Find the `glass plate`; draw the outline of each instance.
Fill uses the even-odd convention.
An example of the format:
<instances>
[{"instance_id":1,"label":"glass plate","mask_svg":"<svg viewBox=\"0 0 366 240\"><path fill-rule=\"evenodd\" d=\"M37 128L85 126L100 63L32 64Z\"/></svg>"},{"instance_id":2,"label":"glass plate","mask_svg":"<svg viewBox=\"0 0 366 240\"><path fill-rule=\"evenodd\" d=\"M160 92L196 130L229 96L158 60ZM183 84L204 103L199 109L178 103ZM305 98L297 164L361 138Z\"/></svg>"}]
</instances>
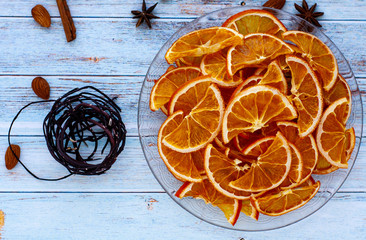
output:
<instances>
[{"instance_id":1,"label":"glass plate","mask_svg":"<svg viewBox=\"0 0 366 240\"><path fill-rule=\"evenodd\" d=\"M353 73L347 61L341 52L329 38L320 30L311 24L296 16L280 10L260 7L250 7L245 6L224 9L207 14L189 23L174 34L164 45L153 60L143 83L140 95L138 114L138 126L141 145L147 162L153 174L158 181L171 198L183 208L198 218L214 225L236 230L253 231L276 229L292 224L305 218L318 210L328 202L341 186L351 171L357 156L359 150L362 134L362 125L363 121L362 104L359 89ZM239 218L235 226L228 223L223 213L219 208L205 204L203 200L188 198L179 199L173 195L183 183L173 177L166 167L159 155L157 147L157 137L158 131L166 116L160 111L152 112L149 108L149 100L150 92L154 84L154 79L158 79L166 70L169 66L164 57L167 50L178 38L185 34L194 30L216 26L221 26L224 21L231 16L237 13L249 9L263 9L271 12L282 21L288 30L299 30L311 33L321 39L333 52L339 64L339 73L347 80L352 92L352 110L351 115L347 123L347 127L354 127L356 135L356 143L355 148L349 161L349 165L348 169L341 169L326 175L313 175L314 179L321 181L321 186L319 191L313 199L304 206L296 210L281 216L275 217L266 216L261 214L258 221L256 221L242 213Z\"/></svg>"}]
</instances>

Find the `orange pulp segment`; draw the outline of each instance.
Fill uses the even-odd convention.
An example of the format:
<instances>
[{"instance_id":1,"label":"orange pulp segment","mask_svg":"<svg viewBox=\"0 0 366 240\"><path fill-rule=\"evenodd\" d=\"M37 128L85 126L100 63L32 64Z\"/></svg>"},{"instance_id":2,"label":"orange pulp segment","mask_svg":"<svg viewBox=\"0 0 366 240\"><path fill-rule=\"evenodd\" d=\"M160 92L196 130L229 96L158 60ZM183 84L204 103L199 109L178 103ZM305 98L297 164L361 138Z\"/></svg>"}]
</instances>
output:
<instances>
[{"instance_id":1,"label":"orange pulp segment","mask_svg":"<svg viewBox=\"0 0 366 240\"><path fill-rule=\"evenodd\" d=\"M220 208L224 212L226 219L227 217L228 222L234 225L239 217L242 206L241 200L233 199L226 196L217 191L213 186L210 181L209 182L206 177L202 182L198 183L194 183L186 182L179 188L175 195L179 198L187 197L191 197L200 199L204 200L206 204L211 204Z\"/></svg>"},{"instance_id":2,"label":"orange pulp segment","mask_svg":"<svg viewBox=\"0 0 366 240\"><path fill-rule=\"evenodd\" d=\"M260 213L271 216L279 216L299 208L303 206L313 198L318 191L320 187L320 183L319 181L314 184L310 186L300 187L291 189L283 190L278 193L274 194L270 194L257 198L252 198L251 201L252 203Z\"/></svg>"},{"instance_id":3,"label":"orange pulp segment","mask_svg":"<svg viewBox=\"0 0 366 240\"><path fill-rule=\"evenodd\" d=\"M170 172L178 179L182 181L201 182L202 180L201 174L203 169L203 156L201 152L181 153L174 151L167 147L162 143L162 139L168 134L179 126L179 125L183 120L184 116L182 111L176 111L173 115L169 116L166 120L162 125L159 131L158 138L158 147L159 153L165 164Z\"/></svg>"},{"instance_id":4,"label":"orange pulp segment","mask_svg":"<svg viewBox=\"0 0 366 240\"><path fill-rule=\"evenodd\" d=\"M203 56L195 57L186 56L186 57L181 58L176 60L175 64L179 67L189 66L200 67L200 66Z\"/></svg>"},{"instance_id":5,"label":"orange pulp segment","mask_svg":"<svg viewBox=\"0 0 366 240\"><path fill-rule=\"evenodd\" d=\"M181 37L175 42L172 45L168 50L165 56L166 60L170 64L174 63L177 59L188 57L197 57L217 52L224 48L234 46L242 43L243 37L240 33L229 28L221 27L212 27L210 28L202 29L191 32Z\"/></svg>"},{"instance_id":6,"label":"orange pulp segment","mask_svg":"<svg viewBox=\"0 0 366 240\"><path fill-rule=\"evenodd\" d=\"M248 172L244 173L244 175L235 181L230 182L229 186L239 190L253 192L257 192L266 191L275 188L281 184L287 176L289 172L291 164L291 151L287 141L283 135L279 132L278 132L269 146L264 152L261 146L261 140L259 140L248 147L243 153L248 157L257 158L256 162L252 164Z\"/></svg>"},{"instance_id":7,"label":"orange pulp segment","mask_svg":"<svg viewBox=\"0 0 366 240\"><path fill-rule=\"evenodd\" d=\"M232 76L238 71L243 68L248 67L255 67L267 64L279 56L282 55L293 53L293 50L282 40L274 36L269 34L259 33L253 33L245 36L243 42L239 45L234 46L229 49L227 57L227 66L229 75Z\"/></svg>"},{"instance_id":8,"label":"orange pulp segment","mask_svg":"<svg viewBox=\"0 0 366 240\"><path fill-rule=\"evenodd\" d=\"M243 80L240 76L241 75L236 74L233 76L229 76L227 73L227 57L226 59L227 53L223 50L212 54L206 55L203 58L200 67L203 74L211 76L214 82L223 87L234 87L240 84Z\"/></svg>"},{"instance_id":9,"label":"orange pulp segment","mask_svg":"<svg viewBox=\"0 0 366 240\"><path fill-rule=\"evenodd\" d=\"M335 171L339 169L338 167L332 165L320 154L319 153L318 162L313 172L313 174L317 174L321 175L328 174Z\"/></svg>"},{"instance_id":10,"label":"orange pulp segment","mask_svg":"<svg viewBox=\"0 0 366 240\"><path fill-rule=\"evenodd\" d=\"M267 126L271 121L290 120L297 118L297 114L295 109L286 96L282 94L279 90L268 86L260 85L247 88L242 91L230 101L225 111L222 128L223 139L224 143L228 143L233 138L241 132L253 132Z\"/></svg>"},{"instance_id":11,"label":"orange pulp segment","mask_svg":"<svg viewBox=\"0 0 366 240\"><path fill-rule=\"evenodd\" d=\"M337 100L341 98L346 97L349 103L349 107L347 117L346 116L345 121L346 123L351 113L352 105L352 96L350 88L348 84L344 78L339 74L335 84L329 91L324 91L324 99L326 106L328 106Z\"/></svg>"},{"instance_id":12,"label":"orange pulp segment","mask_svg":"<svg viewBox=\"0 0 366 240\"><path fill-rule=\"evenodd\" d=\"M299 129L299 136L304 137L308 135L313 132L316 128L319 122L322 115L323 109L323 100L322 89L318 80L315 74L307 62L300 58L295 56L287 56L286 61L290 68L292 76L291 81L291 97L294 104L296 108L298 113L298 117L297 122Z\"/></svg>"},{"instance_id":13,"label":"orange pulp segment","mask_svg":"<svg viewBox=\"0 0 366 240\"><path fill-rule=\"evenodd\" d=\"M289 142L295 145L301 154L303 162L302 167L300 184L306 181L311 175L318 161L318 150L315 139L311 134L305 137L301 138L299 135L299 128L297 124L292 122L281 121L276 123L278 127L285 137Z\"/></svg>"},{"instance_id":14,"label":"orange pulp segment","mask_svg":"<svg viewBox=\"0 0 366 240\"><path fill-rule=\"evenodd\" d=\"M259 216L259 212L257 210L252 204L250 200L242 200L242 205L241 212L243 212L243 213L257 221L258 221Z\"/></svg>"},{"instance_id":15,"label":"orange pulp segment","mask_svg":"<svg viewBox=\"0 0 366 240\"><path fill-rule=\"evenodd\" d=\"M319 151L322 155L328 162L334 166L341 168L348 168L348 161L355 145L355 133L353 128L346 130L345 125L345 120L348 115L349 103L346 98L341 98L330 105L325 111L322 117L317 130L316 136L316 140Z\"/></svg>"},{"instance_id":16,"label":"orange pulp segment","mask_svg":"<svg viewBox=\"0 0 366 240\"><path fill-rule=\"evenodd\" d=\"M183 153L193 152L203 148L217 136L221 128L222 121L224 110L224 103L219 89L215 84L211 84L204 89L200 89L198 85L207 83L206 81L197 80L186 83L180 90L184 92L178 95L182 96L175 98L177 102L181 102L185 94L190 96L191 89L197 93L201 90L202 97L198 98L198 94L194 96L197 102L195 106L189 111L186 109L176 109L184 111L185 117L178 127L163 138L163 143L173 150ZM170 110L174 109L171 102ZM175 106L179 106L177 103ZM185 106L183 103L181 106Z\"/></svg>"},{"instance_id":17,"label":"orange pulp segment","mask_svg":"<svg viewBox=\"0 0 366 240\"><path fill-rule=\"evenodd\" d=\"M291 149L291 155L292 159L291 162L291 166L287 178L281 183L280 188L283 189L289 189L294 187L298 185L301 181L303 165L303 162L301 154L297 147L293 144L289 142L289 145Z\"/></svg>"},{"instance_id":18,"label":"orange pulp segment","mask_svg":"<svg viewBox=\"0 0 366 240\"><path fill-rule=\"evenodd\" d=\"M284 25L274 15L267 11L263 10L247 10L236 14L232 16L224 22L223 27L228 27L233 29L244 35L251 33L265 33L274 35L281 38L281 33L287 31Z\"/></svg>"},{"instance_id":19,"label":"orange pulp segment","mask_svg":"<svg viewBox=\"0 0 366 240\"><path fill-rule=\"evenodd\" d=\"M231 159L210 144L206 148L204 162L205 170L209 180L218 191L228 197L238 199L248 199L253 194L250 192L242 191L234 189L228 185L230 182L236 180L245 174L249 170L250 166L246 163L238 159Z\"/></svg>"},{"instance_id":20,"label":"orange pulp segment","mask_svg":"<svg viewBox=\"0 0 366 240\"><path fill-rule=\"evenodd\" d=\"M163 75L159 79L155 84L151 91L150 98L150 110L155 111L162 107L169 102L171 97L176 90L182 85L187 82L202 75L201 70L196 67L184 67L172 69L168 71Z\"/></svg>"},{"instance_id":21,"label":"orange pulp segment","mask_svg":"<svg viewBox=\"0 0 366 240\"><path fill-rule=\"evenodd\" d=\"M237 95L243 90L246 88L257 85L262 79L264 77L261 75L259 76L255 75L250 77L249 77L243 82L239 85L238 85L232 95L232 99L233 98Z\"/></svg>"},{"instance_id":22,"label":"orange pulp segment","mask_svg":"<svg viewBox=\"0 0 366 240\"><path fill-rule=\"evenodd\" d=\"M286 96L288 87L287 86L287 81L277 60L273 60L268 66L267 70L262 79L259 83L260 84L271 86L278 89L279 90L284 94L285 94Z\"/></svg>"},{"instance_id":23,"label":"orange pulp segment","mask_svg":"<svg viewBox=\"0 0 366 240\"><path fill-rule=\"evenodd\" d=\"M313 35L312 34L300 31L287 31L282 34L284 40L290 41L296 45L301 52L303 58L305 58L314 69L318 73L323 84L323 88L328 91L333 87L336 81L338 74L338 66L337 61L335 57L329 47L318 38Z\"/></svg>"}]
</instances>

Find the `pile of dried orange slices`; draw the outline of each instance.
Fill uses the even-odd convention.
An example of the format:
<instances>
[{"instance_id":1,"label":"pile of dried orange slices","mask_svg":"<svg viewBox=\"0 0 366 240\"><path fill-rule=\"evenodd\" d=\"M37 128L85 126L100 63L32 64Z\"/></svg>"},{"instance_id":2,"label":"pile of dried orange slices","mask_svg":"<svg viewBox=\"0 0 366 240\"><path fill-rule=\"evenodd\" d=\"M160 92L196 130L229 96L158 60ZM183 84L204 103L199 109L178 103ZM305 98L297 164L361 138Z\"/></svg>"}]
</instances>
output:
<instances>
[{"instance_id":1,"label":"pile of dried orange slices","mask_svg":"<svg viewBox=\"0 0 366 240\"><path fill-rule=\"evenodd\" d=\"M355 145L355 133L353 128L346 130L346 123L351 111L351 94L348 84L338 72L338 64L331 50L320 40L311 34L299 31L288 31L280 21L269 12L261 10L248 10L230 17L221 27L212 27L191 32L178 39L168 50L165 57L170 66L164 75L157 80L150 94L150 107L153 112L160 109L168 116L158 132L158 149L162 159L171 173L178 179L185 182L176 193L177 198L188 197L199 198L221 209L230 223L235 224L241 212L257 220L260 213L271 216L279 216L305 205L319 191L320 183L313 180L311 174L328 174L340 168L345 168Z\"/></svg>"}]
</instances>

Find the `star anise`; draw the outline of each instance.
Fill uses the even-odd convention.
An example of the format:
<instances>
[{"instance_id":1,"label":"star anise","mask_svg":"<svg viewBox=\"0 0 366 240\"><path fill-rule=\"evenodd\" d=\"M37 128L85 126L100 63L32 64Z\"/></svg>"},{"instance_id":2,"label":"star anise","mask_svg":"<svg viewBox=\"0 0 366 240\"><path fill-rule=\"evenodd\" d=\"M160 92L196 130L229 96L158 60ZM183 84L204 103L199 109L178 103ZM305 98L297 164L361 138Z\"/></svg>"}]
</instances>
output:
<instances>
[{"instance_id":1,"label":"star anise","mask_svg":"<svg viewBox=\"0 0 366 240\"><path fill-rule=\"evenodd\" d=\"M295 14L298 16L315 25L315 26L322 27L321 25L316 18L321 16L325 14L322 12L314 12L317 5L316 3L310 8L305 0L303 0L302 3L302 7L301 7L297 4L296 3L294 4L297 11L301 13L299 14Z\"/></svg>"},{"instance_id":2,"label":"star anise","mask_svg":"<svg viewBox=\"0 0 366 240\"><path fill-rule=\"evenodd\" d=\"M146 8L146 4L145 0L143 0L142 7L142 11L131 11L132 14L135 15L133 18L139 18L138 23L137 21L136 27L138 27L145 21L151 30L152 27L151 24L150 19L156 18L160 18L159 17L152 14L153 9L154 10L158 3L156 3L152 6L147 9Z\"/></svg>"}]
</instances>

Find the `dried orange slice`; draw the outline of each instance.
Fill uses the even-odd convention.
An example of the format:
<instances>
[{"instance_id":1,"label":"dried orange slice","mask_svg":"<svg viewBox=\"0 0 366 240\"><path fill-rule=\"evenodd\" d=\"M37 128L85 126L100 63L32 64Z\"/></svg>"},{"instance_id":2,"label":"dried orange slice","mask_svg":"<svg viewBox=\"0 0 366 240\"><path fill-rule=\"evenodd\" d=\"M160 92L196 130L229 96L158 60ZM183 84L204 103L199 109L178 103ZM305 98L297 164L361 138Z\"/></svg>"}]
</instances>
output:
<instances>
[{"instance_id":1,"label":"dried orange slice","mask_svg":"<svg viewBox=\"0 0 366 240\"><path fill-rule=\"evenodd\" d=\"M178 127L163 138L162 142L172 150L183 153L193 152L205 147L209 143L218 135L221 127L224 110L224 103L220 91L216 85L211 83L209 78L202 78L195 80L193 80L185 84L174 94L170 103L170 114L171 114L178 110L183 110L185 117Z\"/></svg>"},{"instance_id":2,"label":"dried orange slice","mask_svg":"<svg viewBox=\"0 0 366 240\"><path fill-rule=\"evenodd\" d=\"M297 147L293 144L289 142L289 145L291 149L291 159L292 157L291 166L287 178L281 183L280 188L283 189L289 189L298 186L301 181L303 165L303 162L301 154Z\"/></svg>"},{"instance_id":3,"label":"dried orange slice","mask_svg":"<svg viewBox=\"0 0 366 240\"><path fill-rule=\"evenodd\" d=\"M259 140L248 147L243 152L246 156L257 159L257 161L251 165L251 167L248 172L244 173L244 175L235 181L230 182L229 186L239 190L251 192L257 192L266 191L277 187L284 181L288 174L291 166L291 151L287 141L283 135L279 131L275 137L266 137L264 140L271 139L272 143L266 148L268 149L263 148L263 140Z\"/></svg>"},{"instance_id":4,"label":"dried orange slice","mask_svg":"<svg viewBox=\"0 0 366 240\"><path fill-rule=\"evenodd\" d=\"M231 77L238 71L243 68L248 67L253 67L260 66L264 64L267 64L279 56L282 55L293 53L293 50L282 40L274 36L269 34L259 33L253 33L245 36L242 45L238 45L230 48L228 52L227 59L227 63L228 73Z\"/></svg>"},{"instance_id":5,"label":"dried orange slice","mask_svg":"<svg viewBox=\"0 0 366 240\"><path fill-rule=\"evenodd\" d=\"M176 90L182 85L187 82L202 75L201 70L195 67L184 67L172 69L168 71L163 75L159 79L154 86L151 91L150 98L150 110L155 111L162 107L169 102L171 97Z\"/></svg>"},{"instance_id":6,"label":"dried orange slice","mask_svg":"<svg viewBox=\"0 0 366 240\"><path fill-rule=\"evenodd\" d=\"M314 184L310 186L300 187L291 189L283 190L278 193L274 194L267 194L262 196L258 198L251 198L251 202L260 213L271 216L279 216L299 208L303 206L313 198L318 191L320 187L320 183L319 181Z\"/></svg>"},{"instance_id":7,"label":"dried orange slice","mask_svg":"<svg viewBox=\"0 0 366 240\"><path fill-rule=\"evenodd\" d=\"M283 94L287 94L287 81L276 59L269 64L268 68L264 69L264 75L254 75L248 78L237 87L233 95L234 96L236 96L239 92L248 87L257 85L258 84L270 86L276 88L282 92Z\"/></svg>"},{"instance_id":8,"label":"dried orange slice","mask_svg":"<svg viewBox=\"0 0 366 240\"><path fill-rule=\"evenodd\" d=\"M262 76L266 73L267 69L267 68L266 66L262 66L257 68L256 69L253 75L257 76L261 75Z\"/></svg>"},{"instance_id":9,"label":"dried orange slice","mask_svg":"<svg viewBox=\"0 0 366 240\"><path fill-rule=\"evenodd\" d=\"M269 123L267 127L262 128L260 131L261 135L266 136L275 136L279 130L279 128L277 126L276 122L273 122Z\"/></svg>"},{"instance_id":10,"label":"dried orange slice","mask_svg":"<svg viewBox=\"0 0 366 240\"><path fill-rule=\"evenodd\" d=\"M160 110L167 116L169 116L169 113L167 108L170 106L167 104L166 104L162 106L161 105Z\"/></svg>"},{"instance_id":11,"label":"dried orange slice","mask_svg":"<svg viewBox=\"0 0 366 240\"><path fill-rule=\"evenodd\" d=\"M304 137L308 135L313 132L316 128L319 122L322 115L323 109L323 98L322 89L318 80L315 74L307 62L300 58L295 56L287 56L286 61L290 68L292 76L291 81L291 97L294 104L296 108L298 113L298 117L297 122L299 129L299 136Z\"/></svg>"},{"instance_id":12,"label":"dried orange slice","mask_svg":"<svg viewBox=\"0 0 366 240\"><path fill-rule=\"evenodd\" d=\"M213 84L212 78L209 76L203 76L194 79L180 86L175 92L170 99L169 106L169 114L171 114L178 110L182 110L186 116L202 101L202 99L205 97L207 89Z\"/></svg>"},{"instance_id":13,"label":"dried orange slice","mask_svg":"<svg viewBox=\"0 0 366 240\"><path fill-rule=\"evenodd\" d=\"M325 111L322 117L317 130L316 136L316 140L319 151L322 155L328 162L334 166L341 168L348 168L348 161L355 145L355 132L353 128L345 130L345 121L348 115L349 107L349 101L345 98L341 98L330 105Z\"/></svg>"},{"instance_id":14,"label":"dried orange slice","mask_svg":"<svg viewBox=\"0 0 366 240\"><path fill-rule=\"evenodd\" d=\"M250 200L242 200L242 205L241 212L243 212L243 213L257 221L259 217L259 213L255 207L252 204Z\"/></svg>"},{"instance_id":15,"label":"dried orange slice","mask_svg":"<svg viewBox=\"0 0 366 240\"><path fill-rule=\"evenodd\" d=\"M346 123L351 113L352 103L352 96L350 88L348 84L344 78L339 74L335 84L329 91L324 91L324 101L327 106L328 106L337 100L346 97L349 102L349 107L348 114L345 121Z\"/></svg>"},{"instance_id":16,"label":"dried orange slice","mask_svg":"<svg viewBox=\"0 0 366 240\"><path fill-rule=\"evenodd\" d=\"M179 67L189 66L200 67L200 66L203 56L195 57L186 56L186 57L181 58L176 60L175 64Z\"/></svg>"},{"instance_id":17,"label":"dried orange slice","mask_svg":"<svg viewBox=\"0 0 366 240\"><path fill-rule=\"evenodd\" d=\"M168 72L175 69L176 67L172 65L171 65L167 68L166 72Z\"/></svg>"},{"instance_id":18,"label":"dried orange slice","mask_svg":"<svg viewBox=\"0 0 366 240\"><path fill-rule=\"evenodd\" d=\"M326 104L329 105L337 100L341 98L346 97L349 102L351 103L351 98L352 96L350 88L348 84L344 78L339 74L335 84L332 89L329 90L324 92L324 99Z\"/></svg>"},{"instance_id":19,"label":"dried orange slice","mask_svg":"<svg viewBox=\"0 0 366 240\"><path fill-rule=\"evenodd\" d=\"M293 42L300 50L302 55L316 71L320 76L321 80L323 84L323 88L328 91L333 87L336 81L338 74L338 66L337 61L335 57L332 52L327 45L323 43L320 39L311 34L299 31L287 31L282 34L284 39Z\"/></svg>"},{"instance_id":20,"label":"dried orange slice","mask_svg":"<svg viewBox=\"0 0 366 240\"><path fill-rule=\"evenodd\" d=\"M264 77L261 75L259 76L255 75L248 78L238 86L237 87L234 92L233 91L232 98L233 98L239 94L240 92L246 88L257 85L262 79Z\"/></svg>"},{"instance_id":21,"label":"dried orange slice","mask_svg":"<svg viewBox=\"0 0 366 240\"><path fill-rule=\"evenodd\" d=\"M234 145L237 149L237 150L241 152L247 147L254 142L264 137L265 136L259 133L252 133L242 132L244 133L240 133L232 139Z\"/></svg>"},{"instance_id":22,"label":"dried orange slice","mask_svg":"<svg viewBox=\"0 0 366 240\"><path fill-rule=\"evenodd\" d=\"M320 154L319 153L318 162L313 172L313 174L317 174L321 175L328 174L335 171L339 169L338 167L332 165Z\"/></svg>"},{"instance_id":23,"label":"dried orange slice","mask_svg":"<svg viewBox=\"0 0 366 240\"><path fill-rule=\"evenodd\" d=\"M202 29L191 32L181 37L175 42L172 45L168 50L165 56L166 60L170 64L174 63L177 59L188 57L197 57L217 52L224 48L234 46L242 43L243 37L240 33L229 28L221 27L212 27L210 28Z\"/></svg>"},{"instance_id":24,"label":"dried orange slice","mask_svg":"<svg viewBox=\"0 0 366 240\"><path fill-rule=\"evenodd\" d=\"M191 197L200 199L204 200L206 204L211 204L220 208L224 212L226 219L227 217L228 222L234 225L239 217L242 208L242 204L241 200L233 199L226 196L217 191L210 182L206 179L199 183L195 183L185 182L179 189L175 195L179 198L187 197Z\"/></svg>"},{"instance_id":25,"label":"dried orange slice","mask_svg":"<svg viewBox=\"0 0 366 240\"><path fill-rule=\"evenodd\" d=\"M230 182L236 180L245 174L249 170L250 166L249 164L238 159L231 159L226 155L217 149L210 144L206 147L204 161L205 170L209 180L218 191L228 197L238 199L249 199L252 194L251 192L242 191L234 189L228 185Z\"/></svg>"},{"instance_id":26,"label":"dried orange slice","mask_svg":"<svg viewBox=\"0 0 366 240\"><path fill-rule=\"evenodd\" d=\"M243 80L240 75L236 74L233 76L229 76L227 73L227 55L225 51L220 51L212 54L206 55L205 55L202 60L200 66L201 70L204 75L210 75L214 82L223 87L234 87L239 85Z\"/></svg>"},{"instance_id":27,"label":"dried orange slice","mask_svg":"<svg viewBox=\"0 0 366 240\"><path fill-rule=\"evenodd\" d=\"M287 94L287 89L288 89L287 85L287 81L277 60L273 60L268 66L267 70L262 79L258 84L261 84L271 86L276 88L280 90L283 94Z\"/></svg>"},{"instance_id":28,"label":"dried orange slice","mask_svg":"<svg viewBox=\"0 0 366 240\"><path fill-rule=\"evenodd\" d=\"M271 121L291 120L297 117L297 114L295 109L286 96L281 93L278 89L262 85L250 87L242 91L230 101L225 111L222 130L224 144L227 143L233 138L241 132L253 132L267 126Z\"/></svg>"},{"instance_id":29,"label":"dried orange slice","mask_svg":"<svg viewBox=\"0 0 366 240\"><path fill-rule=\"evenodd\" d=\"M300 153L302 157L303 162L302 167L300 184L306 181L311 175L317 163L318 159L318 151L315 139L311 134L303 138L299 137L299 128L297 124L292 122L281 121L276 123L280 130L288 141L296 146Z\"/></svg>"},{"instance_id":30,"label":"dried orange slice","mask_svg":"<svg viewBox=\"0 0 366 240\"><path fill-rule=\"evenodd\" d=\"M232 16L224 22L223 27L228 27L233 29L244 35L251 33L265 33L275 35L278 37L281 37L281 33L287 31L285 27L274 15L267 11L261 10L248 10L236 14Z\"/></svg>"},{"instance_id":31,"label":"dried orange slice","mask_svg":"<svg viewBox=\"0 0 366 240\"><path fill-rule=\"evenodd\" d=\"M298 186L298 187L302 187L314 185L316 182L311 175L305 182Z\"/></svg>"},{"instance_id":32,"label":"dried orange slice","mask_svg":"<svg viewBox=\"0 0 366 240\"><path fill-rule=\"evenodd\" d=\"M166 119L166 120L162 125L159 131L158 138L158 147L159 153L165 164L170 172L178 179L182 181L201 182L202 180L201 174L203 169L203 156L201 152L181 153L174 151L162 144L162 139L168 134L172 131L176 129L183 120L184 116L182 111L178 111Z\"/></svg>"}]
</instances>

